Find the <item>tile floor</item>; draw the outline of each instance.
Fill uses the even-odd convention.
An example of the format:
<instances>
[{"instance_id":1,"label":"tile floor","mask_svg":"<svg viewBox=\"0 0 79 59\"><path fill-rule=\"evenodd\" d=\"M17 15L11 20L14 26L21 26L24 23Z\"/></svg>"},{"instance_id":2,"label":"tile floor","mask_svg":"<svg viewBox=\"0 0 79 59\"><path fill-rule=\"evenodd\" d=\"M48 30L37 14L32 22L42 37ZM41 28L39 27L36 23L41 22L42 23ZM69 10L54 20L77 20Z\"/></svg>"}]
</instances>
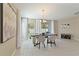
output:
<instances>
[{"instance_id":1,"label":"tile floor","mask_svg":"<svg viewBox=\"0 0 79 59\"><path fill-rule=\"evenodd\" d=\"M79 56L79 42L74 40L58 39L56 41L57 46L55 48L54 44L51 48L50 45L48 47L46 44L46 48L42 48L44 47L42 45L40 49L38 47L34 47L32 43L32 39L30 39L25 41L24 41L20 49L17 49L16 54L15 52L15 56Z\"/></svg>"}]
</instances>

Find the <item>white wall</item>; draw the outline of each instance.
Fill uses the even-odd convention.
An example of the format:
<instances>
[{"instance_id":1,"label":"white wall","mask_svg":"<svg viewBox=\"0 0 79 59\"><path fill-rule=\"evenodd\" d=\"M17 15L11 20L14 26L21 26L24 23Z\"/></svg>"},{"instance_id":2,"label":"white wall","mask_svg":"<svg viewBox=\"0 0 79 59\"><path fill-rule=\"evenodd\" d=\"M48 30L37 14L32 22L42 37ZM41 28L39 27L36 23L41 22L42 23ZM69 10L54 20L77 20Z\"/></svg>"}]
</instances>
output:
<instances>
[{"instance_id":1,"label":"white wall","mask_svg":"<svg viewBox=\"0 0 79 59\"><path fill-rule=\"evenodd\" d=\"M9 56L13 54L15 52L16 48L16 38L13 38L4 43L0 44L0 56L5 56L3 55L8 56Z\"/></svg>"},{"instance_id":2,"label":"white wall","mask_svg":"<svg viewBox=\"0 0 79 59\"><path fill-rule=\"evenodd\" d=\"M77 40L79 41L79 16L75 16L75 17L69 17L69 18L62 19L58 21L58 31L60 36L60 35L63 32L63 29L61 28L62 24L70 24L70 29L69 30L65 31L66 34L67 32L70 33L72 35L72 39ZM69 32L68 31L69 31Z\"/></svg>"}]
</instances>

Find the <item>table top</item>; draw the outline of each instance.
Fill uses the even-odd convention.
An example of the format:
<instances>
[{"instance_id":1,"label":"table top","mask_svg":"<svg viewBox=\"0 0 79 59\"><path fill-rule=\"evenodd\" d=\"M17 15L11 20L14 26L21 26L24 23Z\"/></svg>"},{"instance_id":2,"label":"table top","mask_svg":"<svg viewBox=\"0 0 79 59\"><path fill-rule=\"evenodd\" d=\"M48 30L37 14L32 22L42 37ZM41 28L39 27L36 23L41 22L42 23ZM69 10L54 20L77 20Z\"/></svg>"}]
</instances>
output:
<instances>
[{"instance_id":1,"label":"table top","mask_svg":"<svg viewBox=\"0 0 79 59\"><path fill-rule=\"evenodd\" d=\"M56 34L48 33L44 35L42 36L49 36L58 35ZM30 36L32 36L33 37L41 35L39 34L35 34Z\"/></svg>"}]
</instances>

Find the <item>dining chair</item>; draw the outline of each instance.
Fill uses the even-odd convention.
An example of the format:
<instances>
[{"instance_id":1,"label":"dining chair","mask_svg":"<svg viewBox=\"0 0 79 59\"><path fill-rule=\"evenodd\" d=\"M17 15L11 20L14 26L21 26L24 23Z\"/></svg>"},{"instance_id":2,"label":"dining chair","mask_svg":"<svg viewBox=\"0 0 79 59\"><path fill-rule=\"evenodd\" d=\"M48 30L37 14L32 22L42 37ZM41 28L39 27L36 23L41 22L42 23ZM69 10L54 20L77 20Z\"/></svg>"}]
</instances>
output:
<instances>
[{"instance_id":1,"label":"dining chair","mask_svg":"<svg viewBox=\"0 0 79 59\"><path fill-rule=\"evenodd\" d=\"M33 43L35 47L36 45L36 37L33 37Z\"/></svg>"},{"instance_id":2,"label":"dining chair","mask_svg":"<svg viewBox=\"0 0 79 59\"><path fill-rule=\"evenodd\" d=\"M52 36L48 36L47 41L47 47L49 43L50 44L52 48L52 44L54 44L56 47L56 43L57 35L50 35Z\"/></svg>"},{"instance_id":3,"label":"dining chair","mask_svg":"<svg viewBox=\"0 0 79 59\"><path fill-rule=\"evenodd\" d=\"M40 49L40 45L41 43L44 47L45 49L45 36L42 36L41 33L37 39L38 44L39 42L39 47Z\"/></svg>"}]
</instances>

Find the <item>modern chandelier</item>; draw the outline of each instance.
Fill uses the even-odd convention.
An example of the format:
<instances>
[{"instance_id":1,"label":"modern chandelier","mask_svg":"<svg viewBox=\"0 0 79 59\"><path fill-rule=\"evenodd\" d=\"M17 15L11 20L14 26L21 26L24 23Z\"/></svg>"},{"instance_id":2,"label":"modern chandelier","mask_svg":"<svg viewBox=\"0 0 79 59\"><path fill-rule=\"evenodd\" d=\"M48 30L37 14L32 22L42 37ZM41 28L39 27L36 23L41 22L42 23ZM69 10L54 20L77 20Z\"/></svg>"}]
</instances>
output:
<instances>
[{"instance_id":1,"label":"modern chandelier","mask_svg":"<svg viewBox=\"0 0 79 59\"><path fill-rule=\"evenodd\" d=\"M42 17L41 22L43 23L45 20L45 9L42 9Z\"/></svg>"}]
</instances>

